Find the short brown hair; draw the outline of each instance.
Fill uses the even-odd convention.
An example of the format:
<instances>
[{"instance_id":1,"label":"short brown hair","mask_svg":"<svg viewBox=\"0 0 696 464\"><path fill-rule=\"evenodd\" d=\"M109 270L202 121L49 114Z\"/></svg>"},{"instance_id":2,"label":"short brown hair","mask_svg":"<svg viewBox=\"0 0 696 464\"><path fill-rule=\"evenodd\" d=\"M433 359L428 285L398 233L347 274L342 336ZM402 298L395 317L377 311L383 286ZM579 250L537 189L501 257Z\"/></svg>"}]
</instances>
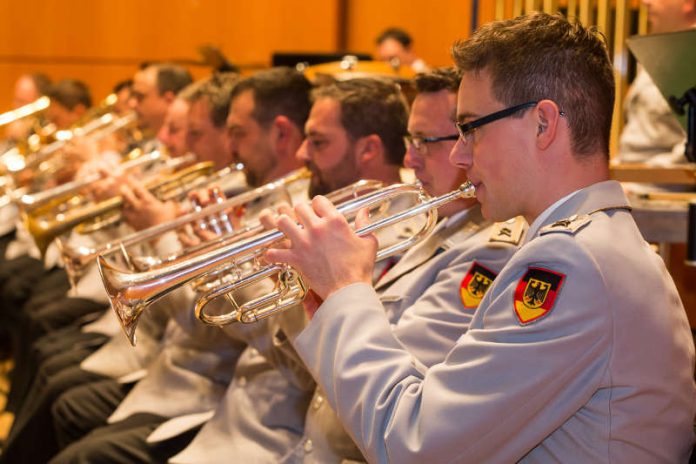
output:
<instances>
[{"instance_id":1,"label":"short brown hair","mask_svg":"<svg viewBox=\"0 0 696 464\"><path fill-rule=\"evenodd\" d=\"M72 112L78 105L82 105L87 109L91 107L92 101L90 91L87 85L82 81L74 79L64 79L49 86L45 93L48 97L57 102Z\"/></svg>"},{"instance_id":2,"label":"short brown hair","mask_svg":"<svg viewBox=\"0 0 696 464\"><path fill-rule=\"evenodd\" d=\"M315 89L312 95L315 101L322 98L327 98L335 100L340 104L341 112L341 124L353 139L375 134L379 136L385 148L388 160L391 164L402 165L405 152L403 137L407 134L407 126L408 114L407 104L398 86L392 82L379 80L374 78L357 78L349 80L337 82Z\"/></svg>"},{"instance_id":3,"label":"short brown hair","mask_svg":"<svg viewBox=\"0 0 696 464\"><path fill-rule=\"evenodd\" d=\"M204 80L195 82L184 88L177 96L191 103L201 100L205 100L210 110L210 118L214 126L218 128L222 128L226 127L226 122L229 112L232 93L236 84L239 82L239 75L235 73L215 73L210 77Z\"/></svg>"},{"instance_id":4,"label":"short brown hair","mask_svg":"<svg viewBox=\"0 0 696 464\"><path fill-rule=\"evenodd\" d=\"M251 90L254 101L254 110L252 116L257 123L266 129L278 115L285 116L296 125L298 129L302 132L311 107L310 98L311 84L303 74L294 69L285 67L278 67L262 71L240 81L233 91L231 99L234 100L245 91Z\"/></svg>"},{"instance_id":5,"label":"short brown hair","mask_svg":"<svg viewBox=\"0 0 696 464\"><path fill-rule=\"evenodd\" d=\"M462 71L453 67L440 67L424 73L417 74L415 78L415 82L417 93L434 93L445 89L456 94L462 77Z\"/></svg>"},{"instance_id":6,"label":"short brown hair","mask_svg":"<svg viewBox=\"0 0 696 464\"><path fill-rule=\"evenodd\" d=\"M490 23L481 27L470 39L458 42L454 45L452 53L457 66L465 72L479 72L485 70L490 73L493 96L507 106L546 99L554 100L564 113L570 128L572 149L577 156L601 152L608 156L610 131L614 100L614 77L604 38L596 30L584 27L578 23L571 23L561 16L542 13L535 13L510 20Z\"/></svg>"}]
</instances>

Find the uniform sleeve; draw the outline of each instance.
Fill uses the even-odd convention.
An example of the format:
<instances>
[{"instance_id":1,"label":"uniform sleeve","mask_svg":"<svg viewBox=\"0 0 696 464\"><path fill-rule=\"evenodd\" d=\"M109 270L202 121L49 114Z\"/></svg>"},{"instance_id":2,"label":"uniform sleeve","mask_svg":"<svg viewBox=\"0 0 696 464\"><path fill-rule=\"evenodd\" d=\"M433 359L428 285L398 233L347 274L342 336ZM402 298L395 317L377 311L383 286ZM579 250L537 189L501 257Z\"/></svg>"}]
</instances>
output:
<instances>
[{"instance_id":1,"label":"uniform sleeve","mask_svg":"<svg viewBox=\"0 0 696 464\"><path fill-rule=\"evenodd\" d=\"M529 244L498 277L479 307L468 332L458 340L443 362L427 370L419 369L413 357L393 335L374 291L368 285L356 284L344 288L329 297L308 327L298 338L296 346L351 435L370 462L512 462L518 460L560 426L586 403L604 380L613 325L604 282L593 261L571 238L560 237L554 247L547 240L537 239L538 246ZM543 317L527 324L520 323L513 306L518 282L531 266L548 269L567 276L550 311Z\"/></svg>"}]
</instances>

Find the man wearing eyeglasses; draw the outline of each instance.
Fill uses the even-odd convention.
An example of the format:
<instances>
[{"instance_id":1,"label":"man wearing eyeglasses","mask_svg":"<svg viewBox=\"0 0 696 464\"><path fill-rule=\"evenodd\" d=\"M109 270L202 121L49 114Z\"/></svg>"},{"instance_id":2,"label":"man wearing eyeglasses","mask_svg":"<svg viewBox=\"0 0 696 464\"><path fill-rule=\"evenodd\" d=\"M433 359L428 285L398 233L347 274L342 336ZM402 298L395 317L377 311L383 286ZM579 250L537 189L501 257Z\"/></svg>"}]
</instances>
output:
<instances>
[{"instance_id":1,"label":"man wearing eyeglasses","mask_svg":"<svg viewBox=\"0 0 696 464\"><path fill-rule=\"evenodd\" d=\"M494 226L482 217L476 199L463 199L451 202L438 209L439 222L431 234L407 252L392 269L376 282L375 287L395 334L418 362L426 366L440 362L462 333L466 331L478 303L497 273L514 253L525 229L522 218ZM452 168L449 162L449 154L458 138L455 127L456 111L456 96L461 74L453 68L442 68L416 76L415 82L417 93L412 105L408 121L407 150L404 164L412 170L430 196L439 196L456 189L467 180L466 171ZM285 463L334 463L363 461L364 457L345 431L334 411L325 399L324 391L317 389L307 410L303 438L278 462ZM438 337L423 337L424 333L438 334Z\"/></svg>"},{"instance_id":2,"label":"man wearing eyeglasses","mask_svg":"<svg viewBox=\"0 0 696 464\"><path fill-rule=\"evenodd\" d=\"M454 58L463 74L456 104L461 137L450 156L455 165L466 169L477 190L484 217L496 220L522 214L531 225L523 245L498 275L481 301L468 329L440 363L424 369L394 335L382 307L366 278L372 266L376 245L373 237L358 237L322 196L296 211L301 227L285 216L277 224L290 240L290 248L269 250L266 257L273 262L287 262L304 274L322 305L305 303L312 320L295 341L295 346L369 462L686 462L692 445L696 390L693 379L694 349L684 311L675 288L660 259L641 238L620 185L608 179L608 149L614 94L613 72L604 43L598 35L559 16L539 13L483 26L471 38L455 45Z\"/></svg>"}]
</instances>

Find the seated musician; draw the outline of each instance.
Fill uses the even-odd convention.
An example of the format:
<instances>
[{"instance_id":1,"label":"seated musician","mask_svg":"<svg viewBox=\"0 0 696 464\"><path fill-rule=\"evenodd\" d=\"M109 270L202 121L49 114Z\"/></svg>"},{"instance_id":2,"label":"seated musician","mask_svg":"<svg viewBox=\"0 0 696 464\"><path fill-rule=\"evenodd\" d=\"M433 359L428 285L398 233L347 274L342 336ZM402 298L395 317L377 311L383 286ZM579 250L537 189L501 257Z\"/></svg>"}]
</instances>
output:
<instances>
[{"instance_id":1,"label":"seated musician","mask_svg":"<svg viewBox=\"0 0 696 464\"><path fill-rule=\"evenodd\" d=\"M289 248L268 250L266 259L294 266L306 277L318 298L306 305L311 322L295 340L295 346L368 462L686 462L692 447L696 391L693 378L694 350L683 306L662 261L641 238L620 185L608 179L608 151L614 91L613 72L603 40L594 32L558 16L539 13L484 25L454 49L455 62L464 73L457 97L458 141L450 157L457 167L465 168L476 189L484 217L496 220L522 214L531 225L522 247L501 270L474 312L469 328L442 357L442 362L426 367L414 361L414 355L398 339L370 282L377 243L373 236L358 237L326 199L315 197L311 208L296 207L301 226L282 215L277 224L291 242Z\"/></svg>"},{"instance_id":2,"label":"seated musician","mask_svg":"<svg viewBox=\"0 0 696 464\"><path fill-rule=\"evenodd\" d=\"M108 304L95 266L86 274L70 298L64 294L67 286L63 272L63 295L41 291L28 300L20 314L19 330L21 344L16 353L17 358L10 397L12 410L17 413L3 456L28 456L52 454L56 450L50 446L53 429L50 413L50 406L59 393L71 386L93 378L78 366L85 357L109 338L108 332L115 332L114 328L96 333L85 334L81 327L87 315L97 315L106 311ZM159 129L165 115L155 117L157 111L166 111L171 100L182 86L190 82L190 76L182 68L170 65L152 65L136 74L136 86L144 97L134 102L136 114L143 106L148 109L140 112L148 115L147 121L140 124L144 127L148 127L154 135ZM25 445L25 440L32 440L38 430L47 430L47 446L42 449ZM155 146L157 142L146 140L145 145ZM48 333L62 327L56 334Z\"/></svg>"},{"instance_id":3,"label":"seated musician","mask_svg":"<svg viewBox=\"0 0 696 464\"><path fill-rule=\"evenodd\" d=\"M183 448L194 435L200 422L196 422L158 442L146 441L147 435L155 427L167 419L184 415L200 415L216 406L230 381L240 354L255 332L227 334L216 328L207 326L192 318L193 292L188 292L188 301L181 295L170 295L179 302L170 301L172 319L168 325L162 350L147 370L145 377L136 384L127 396L119 395L114 403L113 389L104 382L89 384L70 390L59 398L53 411L61 445L76 440L55 457L53 462L71 462L82 459L90 461L128 459L134 462L162 461ZM292 156L302 140L301 128L294 121L306 118L310 85L302 75L289 69L276 69L260 73L237 84L232 91L232 104L225 105L230 111L227 121L230 131L223 132L232 139L227 154L237 156L239 152L262 146L283 166L292 170L300 166ZM191 102L188 128L199 127L200 133L186 139L195 143L210 139L205 132L207 126L224 119L222 89L211 86L200 88L197 99ZM238 96L257 91L260 107L254 112L254 100L244 102L249 112L239 113ZM255 169L264 162L246 165L256 179L273 181L268 173ZM109 403L109 412L98 422L94 412L98 409L100 413L108 408L96 407ZM249 117L253 115L268 121L268 125L262 125ZM81 433L89 431L86 425L99 426L82 438ZM288 174L277 170L272 175ZM246 132L240 136L241 125ZM196 119L204 113L205 119Z\"/></svg>"}]
</instances>

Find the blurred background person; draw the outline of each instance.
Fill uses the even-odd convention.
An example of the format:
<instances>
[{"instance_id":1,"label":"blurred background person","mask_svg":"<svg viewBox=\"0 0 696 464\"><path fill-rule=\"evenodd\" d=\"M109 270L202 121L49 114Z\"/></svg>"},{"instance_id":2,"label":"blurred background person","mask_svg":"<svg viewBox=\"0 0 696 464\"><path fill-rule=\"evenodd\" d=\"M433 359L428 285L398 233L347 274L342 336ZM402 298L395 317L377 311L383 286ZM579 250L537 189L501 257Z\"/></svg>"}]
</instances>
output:
<instances>
[{"instance_id":1,"label":"blurred background person","mask_svg":"<svg viewBox=\"0 0 696 464\"><path fill-rule=\"evenodd\" d=\"M376 54L376 58L380 61L385 61L389 62L396 68L403 66L410 66L414 72L424 72L428 70L427 64L421 59L417 57L413 50L413 41L409 33L402 29L396 27L392 27L385 30L377 37L376 42L377 47Z\"/></svg>"},{"instance_id":2,"label":"blurred background person","mask_svg":"<svg viewBox=\"0 0 696 464\"><path fill-rule=\"evenodd\" d=\"M666 100L643 67L639 64L637 74L626 96L624 110L626 122L620 138L618 160L624 163L647 163L657 165L664 165L687 162L684 155L686 134ZM648 8L648 17L651 33L666 33L690 29L696 27L696 0L642 0Z\"/></svg>"}]
</instances>

